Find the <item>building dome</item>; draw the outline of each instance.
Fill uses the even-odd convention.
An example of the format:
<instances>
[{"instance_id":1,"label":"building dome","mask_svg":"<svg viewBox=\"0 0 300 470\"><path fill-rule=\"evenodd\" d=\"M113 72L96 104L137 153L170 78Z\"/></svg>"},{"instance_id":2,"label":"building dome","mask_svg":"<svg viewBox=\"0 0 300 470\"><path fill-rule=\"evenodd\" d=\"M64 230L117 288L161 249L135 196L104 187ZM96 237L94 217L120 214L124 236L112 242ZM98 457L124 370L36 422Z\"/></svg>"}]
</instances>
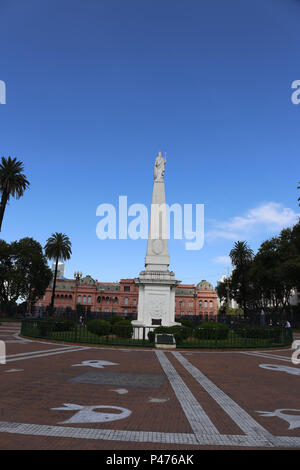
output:
<instances>
[{"instance_id":1,"label":"building dome","mask_svg":"<svg viewBox=\"0 0 300 470\"><path fill-rule=\"evenodd\" d=\"M95 285L95 280L89 275L86 276L80 280L80 284L83 285L87 284L88 285Z\"/></svg>"},{"instance_id":2,"label":"building dome","mask_svg":"<svg viewBox=\"0 0 300 470\"><path fill-rule=\"evenodd\" d=\"M198 283L196 287L198 291L199 290L214 290L213 285L206 281L207 280L202 280L202 281Z\"/></svg>"}]
</instances>

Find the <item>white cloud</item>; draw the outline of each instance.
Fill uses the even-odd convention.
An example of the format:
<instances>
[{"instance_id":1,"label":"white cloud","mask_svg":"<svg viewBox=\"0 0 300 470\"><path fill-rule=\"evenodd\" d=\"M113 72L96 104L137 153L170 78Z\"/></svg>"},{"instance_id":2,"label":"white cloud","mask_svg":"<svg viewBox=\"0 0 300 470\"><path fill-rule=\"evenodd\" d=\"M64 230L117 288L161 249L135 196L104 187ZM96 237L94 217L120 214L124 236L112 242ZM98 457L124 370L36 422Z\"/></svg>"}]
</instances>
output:
<instances>
[{"instance_id":1,"label":"white cloud","mask_svg":"<svg viewBox=\"0 0 300 470\"><path fill-rule=\"evenodd\" d=\"M227 265L229 265L227 264L231 265L231 260L229 256L218 256L214 258L213 261L215 263Z\"/></svg>"},{"instance_id":2,"label":"white cloud","mask_svg":"<svg viewBox=\"0 0 300 470\"><path fill-rule=\"evenodd\" d=\"M300 214L295 213L292 209L284 207L281 203L270 202L249 210L244 216L236 216L227 221L215 223L215 227L206 234L209 239L223 238L232 240L236 240L243 237L249 237L251 235L262 232L273 233L281 230L284 228L292 226L298 222Z\"/></svg>"}]
</instances>

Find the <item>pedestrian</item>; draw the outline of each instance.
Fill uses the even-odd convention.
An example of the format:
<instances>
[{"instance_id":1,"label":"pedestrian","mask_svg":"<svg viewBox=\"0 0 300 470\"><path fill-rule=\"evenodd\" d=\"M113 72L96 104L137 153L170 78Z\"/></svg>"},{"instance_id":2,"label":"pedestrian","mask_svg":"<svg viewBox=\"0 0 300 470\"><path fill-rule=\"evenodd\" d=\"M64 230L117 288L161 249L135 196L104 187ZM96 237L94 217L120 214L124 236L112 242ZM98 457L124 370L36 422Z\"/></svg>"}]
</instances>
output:
<instances>
[{"instance_id":1,"label":"pedestrian","mask_svg":"<svg viewBox=\"0 0 300 470\"><path fill-rule=\"evenodd\" d=\"M291 328L290 322L287 320L285 326L287 328Z\"/></svg>"}]
</instances>

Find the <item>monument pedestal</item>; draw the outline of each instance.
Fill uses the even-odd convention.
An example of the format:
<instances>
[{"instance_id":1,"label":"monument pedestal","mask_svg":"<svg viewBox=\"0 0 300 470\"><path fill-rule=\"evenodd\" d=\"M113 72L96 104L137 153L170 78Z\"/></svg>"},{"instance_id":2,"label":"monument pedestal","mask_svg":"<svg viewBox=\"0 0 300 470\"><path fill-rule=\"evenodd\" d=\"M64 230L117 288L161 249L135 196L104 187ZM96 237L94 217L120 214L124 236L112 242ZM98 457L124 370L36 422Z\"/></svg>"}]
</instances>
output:
<instances>
[{"instance_id":1,"label":"monument pedestal","mask_svg":"<svg viewBox=\"0 0 300 470\"><path fill-rule=\"evenodd\" d=\"M145 334L159 326L170 326L181 325L174 321L175 315L175 289L180 281L175 280L174 272L167 271L151 271L145 270L140 273L140 277L134 281L139 287L138 312L138 319L132 322L133 327L146 327L150 329ZM135 328L135 338L139 340L142 333L142 329Z\"/></svg>"}]
</instances>

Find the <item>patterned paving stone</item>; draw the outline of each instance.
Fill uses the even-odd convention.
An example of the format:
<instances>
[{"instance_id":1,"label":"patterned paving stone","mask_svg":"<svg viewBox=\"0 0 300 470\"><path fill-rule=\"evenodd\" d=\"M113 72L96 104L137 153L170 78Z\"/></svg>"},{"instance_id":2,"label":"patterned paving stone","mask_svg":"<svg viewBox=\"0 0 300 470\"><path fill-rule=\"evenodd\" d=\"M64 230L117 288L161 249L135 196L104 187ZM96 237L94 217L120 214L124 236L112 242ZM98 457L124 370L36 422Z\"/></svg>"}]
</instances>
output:
<instances>
[{"instance_id":1,"label":"patterned paving stone","mask_svg":"<svg viewBox=\"0 0 300 470\"><path fill-rule=\"evenodd\" d=\"M73 382L89 384L104 385L109 385L127 387L144 388L157 389L161 387L165 378L161 375L145 374L123 373L104 372L98 371L90 371L73 378L68 381Z\"/></svg>"}]
</instances>

